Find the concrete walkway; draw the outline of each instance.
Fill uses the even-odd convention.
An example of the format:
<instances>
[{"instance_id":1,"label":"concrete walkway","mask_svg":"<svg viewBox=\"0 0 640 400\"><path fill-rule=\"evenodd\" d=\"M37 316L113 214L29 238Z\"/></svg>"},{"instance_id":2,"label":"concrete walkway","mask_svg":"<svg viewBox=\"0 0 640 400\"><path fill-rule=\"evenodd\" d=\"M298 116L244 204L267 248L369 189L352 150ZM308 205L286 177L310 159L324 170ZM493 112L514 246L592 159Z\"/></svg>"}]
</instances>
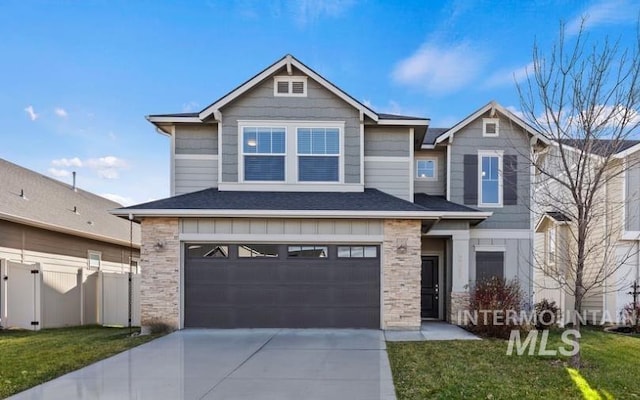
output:
<instances>
[{"instance_id":1,"label":"concrete walkway","mask_svg":"<svg viewBox=\"0 0 640 400\"><path fill-rule=\"evenodd\" d=\"M66 375L16 395L11 399L154 399L223 399L227 400L242 399L305 399L396 400L383 332L375 330L279 330L257 329L253 330L187 330L174 333Z\"/></svg>"},{"instance_id":2,"label":"concrete walkway","mask_svg":"<svg viewBox=\"0 0 640 400\"><path fill-rule=\"evenodd\" d=\"M385 331L385 337L387 341L395 342L396 341L430 341L453 340L481 340L479 337L455 325L440 321L431 321L423 323L420 331Z\"/></svg>"}]
</instances>

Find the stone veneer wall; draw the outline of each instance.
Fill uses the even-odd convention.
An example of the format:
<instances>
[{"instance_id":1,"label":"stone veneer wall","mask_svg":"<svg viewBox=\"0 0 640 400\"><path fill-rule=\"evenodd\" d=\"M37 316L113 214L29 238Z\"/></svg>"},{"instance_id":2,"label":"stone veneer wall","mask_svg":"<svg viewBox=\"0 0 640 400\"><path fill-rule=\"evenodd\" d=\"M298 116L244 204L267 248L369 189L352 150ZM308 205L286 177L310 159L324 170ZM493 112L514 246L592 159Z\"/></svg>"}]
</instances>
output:
<instances>
[{"instance_id":1,"label":"stone veneer wall","mask_svg":"<svg viewBox=\"0 0 640 400\"><path fill-rule=\"evenodd\" d=\"M470 292L452 292L450 298L448 305L449 322L453 324L464 325L465 320L464 311L470 310L469 309Z\"/></svg>"},{"instance_id":2,"label":"stone veneer wall","mask_svg":"<svg viewBox=\"0 0 640 400\"><path fill-rule=\"evenodd\" d=\"M383 329L420 329L421 323L421 227L421 220L384 220L384 239L382 247L383 292L382 304L383 308Z\"/></svg>"},{"instance_id":3,"label":"stone veneer wall","mask_svg":"<svg viewBox=\"0 0 640 400\"><path fill-rule=\"evenodd\" d=\"M141 324L145 333L150 325L156 323L164 323L174 329L179 329L180 287L180 256L179 225L178 218L144 218L141 225L142 238L141 255ZM160 248L156 247L157 242L164 245Z\"/></svg>"}]
</instances>

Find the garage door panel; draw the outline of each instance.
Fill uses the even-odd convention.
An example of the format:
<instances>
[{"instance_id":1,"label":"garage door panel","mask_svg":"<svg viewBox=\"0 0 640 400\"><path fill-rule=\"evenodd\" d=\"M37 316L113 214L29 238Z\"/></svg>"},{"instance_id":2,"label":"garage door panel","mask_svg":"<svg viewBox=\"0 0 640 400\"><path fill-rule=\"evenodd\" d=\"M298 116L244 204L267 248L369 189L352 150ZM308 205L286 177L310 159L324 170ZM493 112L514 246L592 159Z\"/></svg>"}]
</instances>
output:
<instances>
[{"instance_id":1,"label":"garage door panel","mask_svg":"<svg viewBox=\"0 0 640 400\"><path fill-rule=\"evenodd\" d=\"M255 257L238 258L234 245L229 245L229 258L205 259L185 259L185 327L245 328L272 327L307 328L316 327L357 327L380 328L380 260L363 258L343 259L336 258L336 248L330 246L329 258L306 259L301 257L287 257L287 253L281 250L279 259Z\"/></svg>"}]
</instances>

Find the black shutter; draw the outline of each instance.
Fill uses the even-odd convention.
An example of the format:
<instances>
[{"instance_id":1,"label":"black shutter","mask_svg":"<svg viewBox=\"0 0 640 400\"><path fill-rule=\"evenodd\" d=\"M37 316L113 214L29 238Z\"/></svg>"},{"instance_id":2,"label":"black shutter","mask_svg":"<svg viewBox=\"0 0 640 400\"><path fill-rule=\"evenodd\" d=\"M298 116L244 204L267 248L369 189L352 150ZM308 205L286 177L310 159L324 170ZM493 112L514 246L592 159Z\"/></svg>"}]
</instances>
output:
<instances>
[{"instance_id":1,"label":"black shutter","mask_svg":"<svg viewBox=\"0 0 640 400\"><path fill-rule=\"evenodd\" d=\"M478 160L477 155L472 155L468 154L464 156L464 196L463 194L464 204L469 204L478 205Z\"/></svg>"},{"instance_id":2,"label":"black shutter","mask_svg":"<svg viewBox=\"0 0 640 400\"><path fill-rule=\"evenodd\" d=\"M517 174L518 170L517 165L517 155L503 155L503 205L517 205L517 183Z\"/></svg>"}]
</instances>

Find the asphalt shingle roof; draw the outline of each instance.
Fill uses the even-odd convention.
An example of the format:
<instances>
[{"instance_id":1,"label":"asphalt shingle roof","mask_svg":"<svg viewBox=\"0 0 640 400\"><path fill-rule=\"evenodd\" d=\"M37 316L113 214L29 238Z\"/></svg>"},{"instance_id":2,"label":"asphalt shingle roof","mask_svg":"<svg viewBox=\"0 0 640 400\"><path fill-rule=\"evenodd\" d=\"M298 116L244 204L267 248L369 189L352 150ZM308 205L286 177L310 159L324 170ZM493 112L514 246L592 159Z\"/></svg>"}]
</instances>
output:
<instances>
[{"instance_id":1,"label":"asphalt shingle roof","mask_svg":"<svg viewBox=\"0 0 640 400\"><path fill-rule=\"evenodd\" d=\"M396 114L382 113L377 113L378 117L381 119L387 119L408 120L423 120L427 121L428 119L429 118L422 117L418 117L403 115Z\"/></svg>"},{"instance_id":2,"label":"asphalt shingle roof","mask_svg":"<svg viewBox=\"0 0 640 400\"><path fill-rule=\"evenodd\" d=\"M424 145L431 145L435 144L435 140L444 133L450 129L451 128L435 128L429 127L427 131L424 139L423 142Z\"/></svg>"},{"instance_id":3,"label":"asphalt shingle roof","mask_svg":"<svg viewBox=\"0 0 640 400\"><path fill-rule=\"evenodd\" d=\"M545 214L551 218L558 222L567 222L571 221L571 218L565 214L559 211L549 211L545 213Z\"/></svg>"},{"instance_id":4,"label":"asphalt shingle roof","mask_svg":"<svg viewBox=\"0 0 640 400\"><path fill-rule=\"evenodd\" d=\"M123 208L121 210L134 209L162 209L166 210L177 209L193 209L202 210L206 209L239 210L284 210L365 211L426 211L423 207L382 192L375 189L367 189L363 192L270 192L248 191L220 191L214 187L199 191Z\"/></svg>"},{"instance_id":5,"label":"asphalt shingle roof","mask_svg":"<svg viewBox=\"0 0 640 400\"><path fill-rule=\"evenodd\" d=\"M422 207L428 211L438 211L461 212L480 212L479 210L446 200L446 198L442 196L438 196L430 195L422 193L414 193L414 202Z\"/></svg>"},{"instance_id":6,"label":"asphalt shingle roof","mask_svg":"<svg viewBox=\"0 0 640 400\"><path fill-rule=\"evenodd\" d=\"M73 190L72 186L45 176L0 158L0 219L28 220L51 227L52 230L59 230L55 227L72 230L91 235L97 235L120 241L128 242L130 235L128 221L110 214L108 211L120 207L120 204L81 189ZM135 244L140 245L140 225L134 224L133 240Z\"/></svg>"},{"instance_id":7,"label":"asphalt shingle roof","mask_svg":"<svg viewBox=\"0 0 640 400\"><path fill-rule=\"evenodd\" d=\"M597 155L606 156L624 151L640 143L640 140L618 140L618 141L603 139L592 139L588 140L582 139L561 139L560 142L565 145L573 147L580 150L587 150L587 146L590 142L591 146L590 152Z\"/></svg>"}]
</instances>

